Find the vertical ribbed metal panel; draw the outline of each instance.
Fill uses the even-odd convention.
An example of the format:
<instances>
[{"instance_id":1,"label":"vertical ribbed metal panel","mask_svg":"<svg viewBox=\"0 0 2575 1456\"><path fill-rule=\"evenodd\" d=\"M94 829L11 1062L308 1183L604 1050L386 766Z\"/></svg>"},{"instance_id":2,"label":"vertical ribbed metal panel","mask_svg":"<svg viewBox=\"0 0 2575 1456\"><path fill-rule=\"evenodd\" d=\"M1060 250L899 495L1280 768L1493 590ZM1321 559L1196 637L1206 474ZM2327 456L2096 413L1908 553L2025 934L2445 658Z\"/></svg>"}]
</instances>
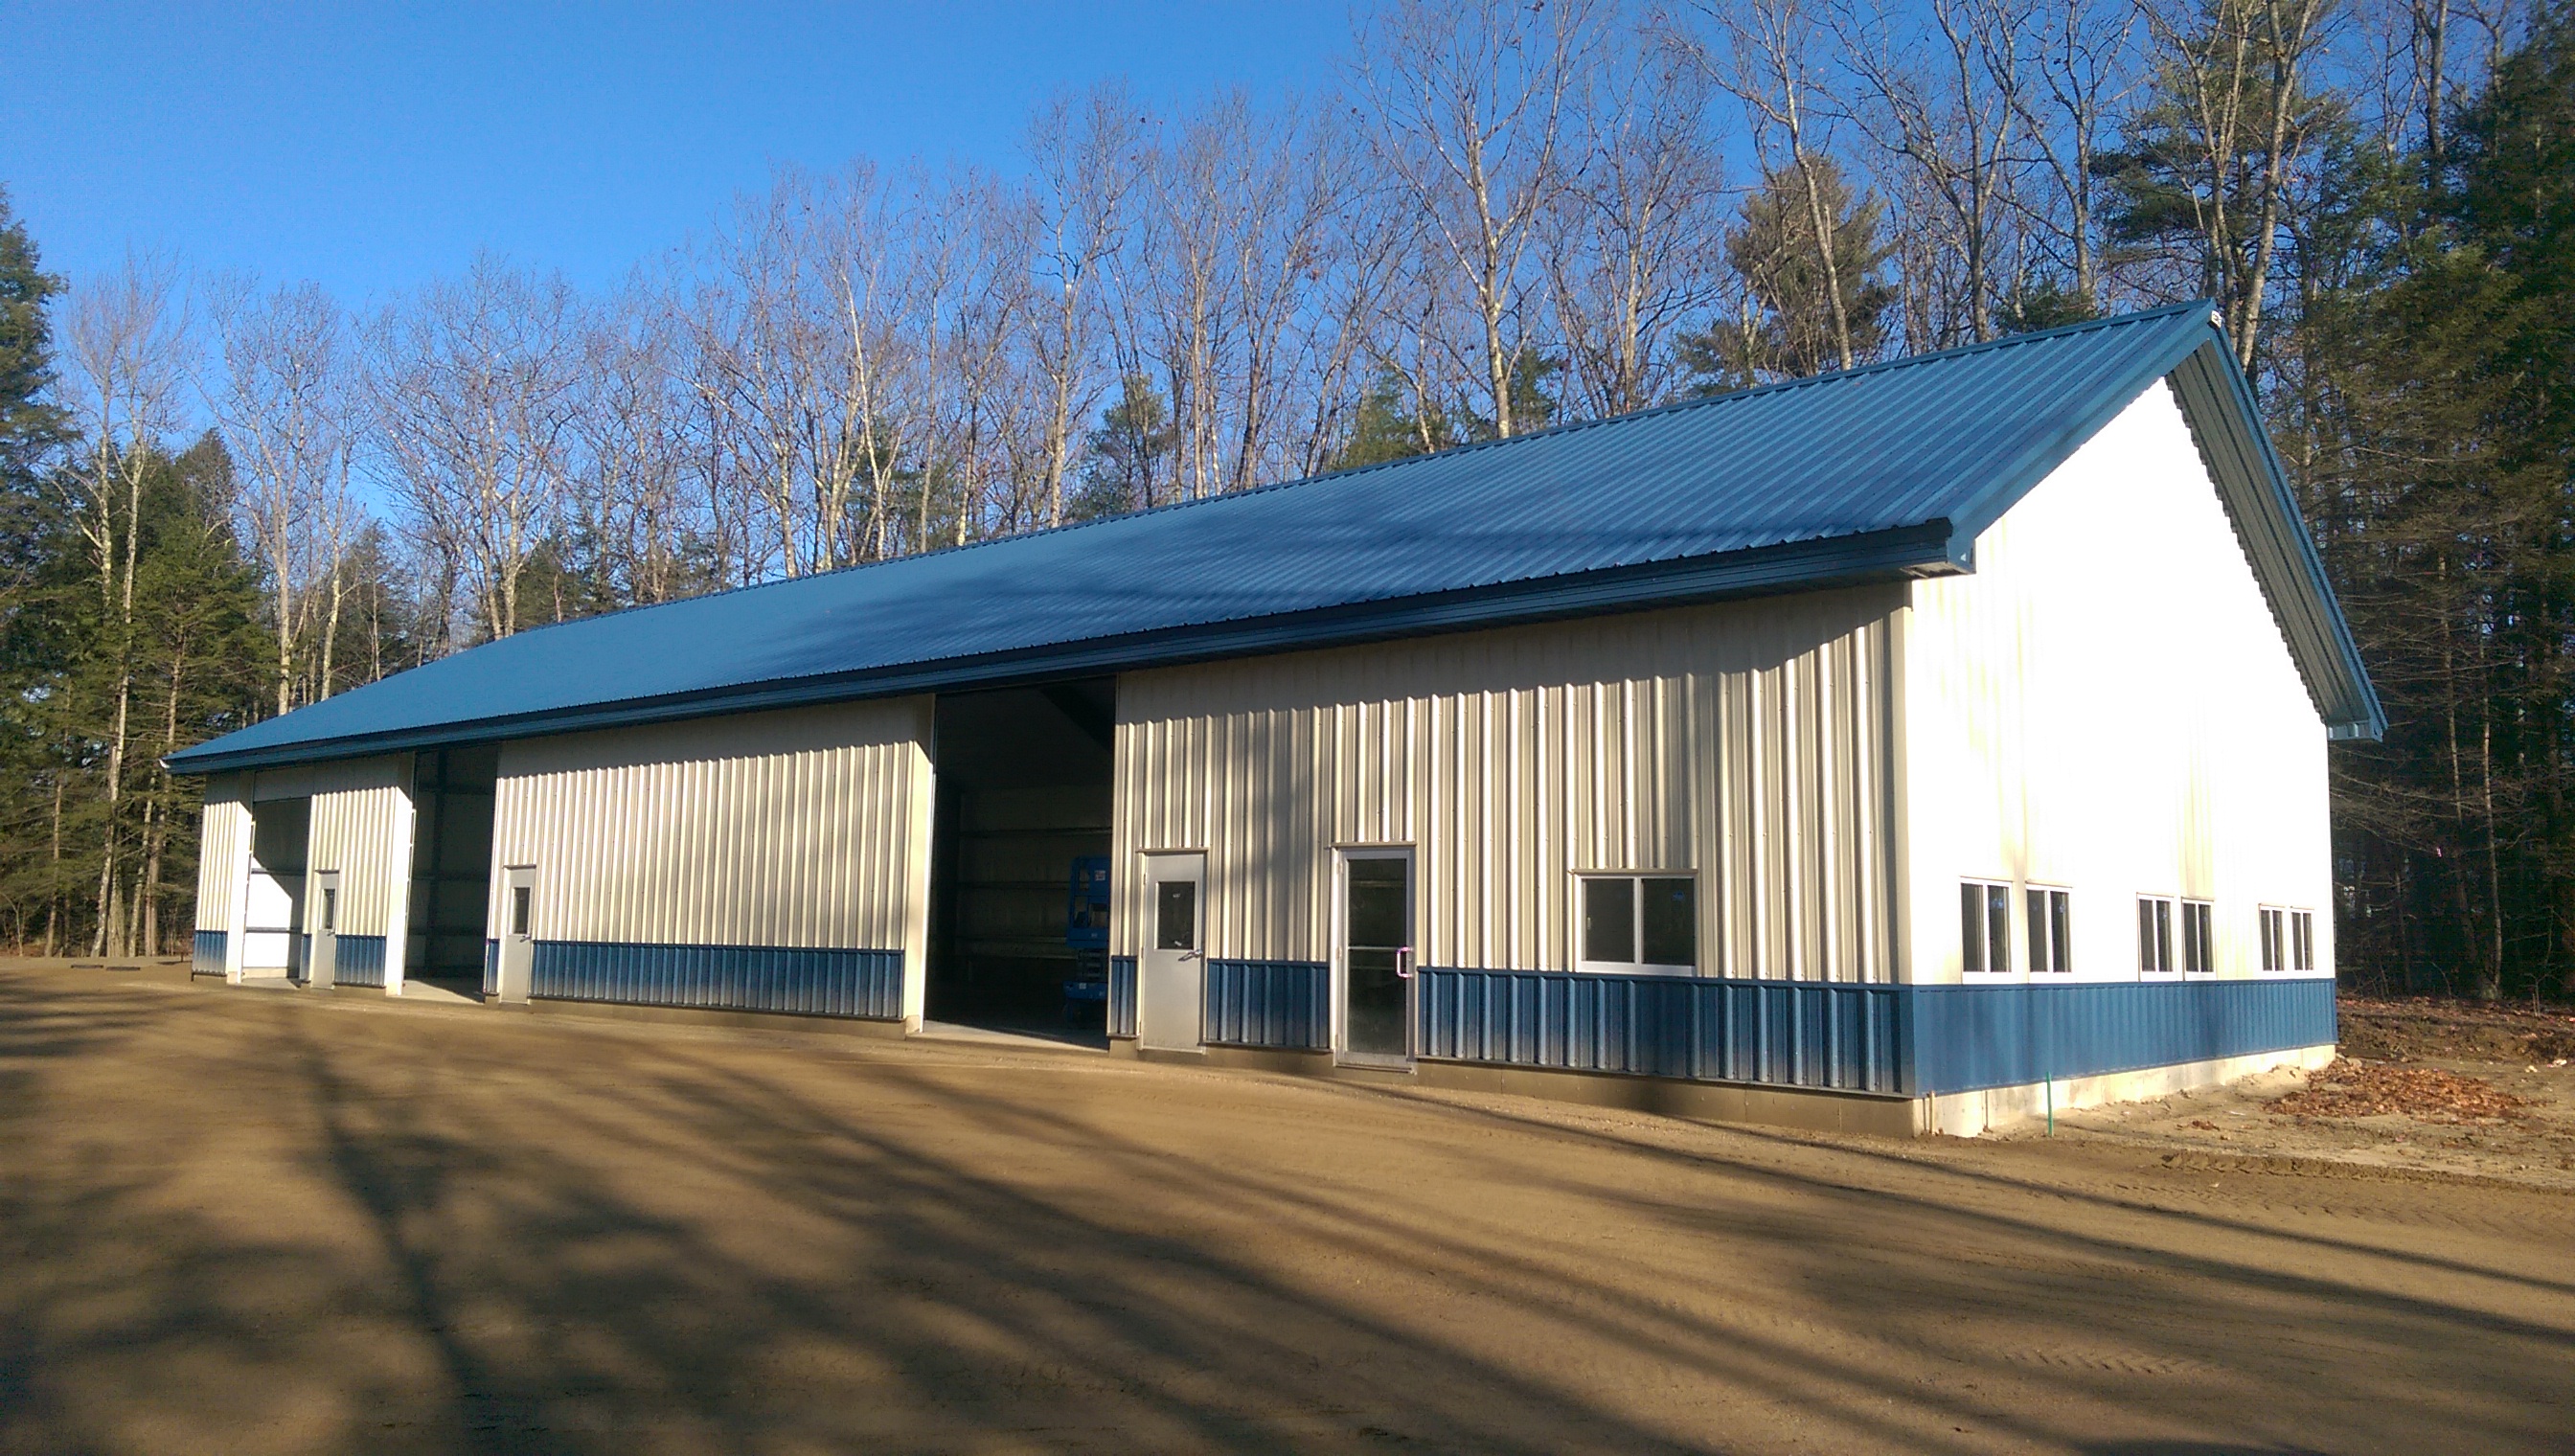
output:
<instances>
[{"instance_id":1,"label":"vertical ribbed metal panel","mask_svg":"<svg viewBox=\"0 0 2575 1456\"><path fill-rule=\"evenodd\" d=\"M647 1005L897 1020L903 1015L903 954L898 950L540 941L533 944L531 994L536 997Z\"/></svg>"},{"instance_id":2,"label":"vertical ribbed metal panel","mask_svg":"<svg viewBox=\"0 0 2575 1456\"><path fill-rule=\"evenodd\" d=\"M1415 847L1420 958L1434 963L1569 968L1575 870L1697 870L1702 968L1708 974L1850 981L1892 978L1886 760L1891 613L1903 599L1891 588L1815 594L1130 674L1119 681L1116 949L1136 954L1148 916L1138 854L1151 849L1207 849L1210 952L1250 960L1327 960L1333 846L1392 843Z\"/></svg>"},{"instance_id":3,"label":"vertical ribbed metal panel","mask_svg":"<svg viewBox=\"0 0 2575 1456\"><path fill-rule=\"evenodd\" d=\"M1901 1090L1900 1002L1907 988L1886 984L1719 980L1706 978L1432 968L1418 973L1416 1044L1420 1056L1558 1069L1890 1093Z\"/></svg>"},{"instance_id":4,"label":"vertical ribbed metal panel","mask_svg":"<svg viewBox=\"0 0 2575 1456\"><path fill-rule=\"evenodd\" d=\"M1429 969L1420 974L1418 1046L1425 1057L1662 1076L1895 1093L1962 1090L2322 1044L2334 1039L2330 982L2315 978L2154 984L2115 983L1959 988ZM1249 1010L1261 992L1236 986L1233 961L1227 978L1211 980L1211 1038L1272 1045Z\"/></svg>"},{"instance_id":5,"label":"vertical ribbed metal panel","mask_svg":"<svg viewBox=\"0 0 2575 1456\"><path fill-rule=\"evenodd\" d=\"M308 871L337 870L340 874L338 922L344 946L350 936L383 936L389 933L391 908L410 869L408 839L398 833L398 819L411 770L407 754L313 765L294 780L295 786L312 789L307 860ZM270 771L261 775L263 796L283 775ZM317 906L307 905L308 917L319 914Z\"/></svg>"},{"instance_id":6,"label":"vertical ribbed metal panel","mask_svg":"<svg viewBox=\"0 0 2575 1456\"><path fill-rule=\"evenodd\" d=\"M380 987L384 985L387 937L383 935L342 935L337 936L334 961L334 983L340 986Z\"/></svg>"},{"instance_id":7,"label":"vertical ribbed metal panel","mask_svg":"<svg viewBox=\"0 0 2575 1456\"><path fill-rule=\"evenodd\" d=\"M227 969L228 932L222 930L197 929L194 933L192 949L192 974L224 974Z\"/></svg>"},{"instance_id":8,"label":"vertical ribbed metal panel","mask_svg":"<svg viewBox=\"0 0 2575 1456\"><path fill-rule=\"evenodd\" d=\"M199 852L199 873L194 924L201 931L226 935L232 927L244 886L238 882L251 828L247 775L225 774L212 777L206 788ZM225 969L220 960L211 970Z\"/></svg>"},{"instance_id":9,"label":"vertical ribbed metal panel","mask_svg":"<svg viewBox=\"0 0 2575 1456\"><path fill-rule=\"evenodd\" d=\"M1110 957L1107 1012L1107 1035L1131 1038L1137 1036L1138 1014L1137 995L1138 957L1122 955Z\"/></svg>"},{"instance_id":10,"label":"vertical ribbed metal panel","mask_svg":"<svg viewBox=\"0 0 2575 1456\"><path fill-rule=\"evenodd\" d=\"M502 866L536 865L535 928L548 940L657 945L865 949L904 945L912 898L914 841L931 826L915 822L929 772L927 699L910 699L787 712L721 717L673 725L514 742L504 747L496 813L494 914Z\"/></svg>"},{"instance_id":11,"label":"vertical ribbed metal panel","mask_svg":"<svg viewBox=\"0 0 2575 1456\"><path fill-rule=\"evenodd\" d=\"M2248 977L2139 982L1918 987L1911 1003L1912 1075L1906 1089L1921 1095L1962 1091L2329 1044L2337 1038L2333 980L2325 977Z\"/></svg>"},{"instance_id":12,"label":"vertical ribbed metal panel","mask_svg":"<svg viewBox=\"0 0 2575 1456\"><path fill-rule=\"evenodd\" d=\"M482 993L487 1000L498 994L499 941L487 938L485 944L482 984Z\"/></svg>"},{"instance_id":13,"label":"vertical ribbed metal panel","mask_svg":"<svg viewBox=\"0 0 2575 1456\"><path fill-rule=\"evenodd\" d=\"M1208 1043L1290 1049L1321 1049L1329 1046L1328 967L1320 962L1212 959L1205 961L1203 1039Z\"/></svg>"}]
</instances>

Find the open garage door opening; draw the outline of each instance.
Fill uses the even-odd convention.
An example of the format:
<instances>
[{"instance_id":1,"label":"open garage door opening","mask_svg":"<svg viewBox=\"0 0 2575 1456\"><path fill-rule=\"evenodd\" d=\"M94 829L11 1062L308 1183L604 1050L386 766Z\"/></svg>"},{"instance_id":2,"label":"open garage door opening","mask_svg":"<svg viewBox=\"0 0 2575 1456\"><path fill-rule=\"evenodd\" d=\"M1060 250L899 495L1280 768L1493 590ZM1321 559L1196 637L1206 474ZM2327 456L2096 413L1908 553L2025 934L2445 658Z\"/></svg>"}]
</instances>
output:
<instances>
[{"instance_id":1,"label":"open garage door opening","mask_svg":"<svg viewBox=\"0 0 2575 1456\"><path fill-rule=\"evenodd\" d=\"M307 864L312 800L307 796L258 800L252 806L252 843L244 901L242 972L245 979L305 978L309 949L304 937Z\"/></svg>"},{"instance_id":2,"label":"open garage door opening","mask_svg":"<svg viewBox=\"0 0 2575 1456\"><path fill-rule=\"evenodd\" d=\"M940 698L937 711L937 814L934 835L927 1006L929 1017L1105 1043L1115 681L1100 679Z\"/></svg>"},{"instance_id":3,"label":"open garage door opening","mask_svg":"<svg viewBox=\"0 0 2575 1456\"><path fill-rule=\"evenodd\" d=\"M422 751L414 762L414 829L405 979L433 982L461 994L481 994L487 978L487 933L499 746L488 744Z\"/></svg>"}]
</instances>

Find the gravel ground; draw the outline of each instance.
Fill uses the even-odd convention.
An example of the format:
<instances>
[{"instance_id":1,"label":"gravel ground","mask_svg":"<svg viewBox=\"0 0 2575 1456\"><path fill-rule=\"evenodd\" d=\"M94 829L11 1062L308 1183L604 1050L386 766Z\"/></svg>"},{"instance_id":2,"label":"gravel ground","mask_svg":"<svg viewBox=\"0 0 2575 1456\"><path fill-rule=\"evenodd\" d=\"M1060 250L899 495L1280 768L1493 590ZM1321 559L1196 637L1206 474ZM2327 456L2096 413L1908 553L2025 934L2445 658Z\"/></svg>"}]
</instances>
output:
<instances>
[{"instance_id":1,"label":"gravel ground","mask_svg":"<svg viewBox=\"0 0 2575 1456\"><path fill-rule=\"evenodd\" d=\"M2234 1137L2297 1119L2206 1099L2193 1108L2231 1140L2174 1148L2118 1133L1903 1143L1808 1137L1501 1098L1404 1092L1030 1051L403 1004L370 994L227 989L171 976L0 962L0 1450L39 1452L1342 1451L2564 1452L2575 1424L2575 1195L2493 1178L2282 1155Z\"/></svg>"}]
</instances>

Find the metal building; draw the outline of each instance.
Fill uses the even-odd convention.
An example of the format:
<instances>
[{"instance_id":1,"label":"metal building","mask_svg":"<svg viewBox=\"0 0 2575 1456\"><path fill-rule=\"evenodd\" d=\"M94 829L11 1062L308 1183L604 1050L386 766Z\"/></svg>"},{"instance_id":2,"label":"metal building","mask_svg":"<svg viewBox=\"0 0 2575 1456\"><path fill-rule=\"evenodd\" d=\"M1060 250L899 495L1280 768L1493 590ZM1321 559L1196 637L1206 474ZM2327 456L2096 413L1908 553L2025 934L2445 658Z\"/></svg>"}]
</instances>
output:
<instances>
[{"instance_id":1,"label":"metal building","mask_svg":"<svg viewBox=\"0 0 2575 1456\"><path fill-rule=\"evenodd\" d=\"M2328 1058L2334 1034L2325 744L2380 731L2380 712L2225 341L2204 305L2144 313L1009 540L527 632L180 752L171 767L210 775L196 951L202 971L349 986L460 979L499 1003L581 1001L860 1018L885 1026L1079 1013L1096 985L1114 1049L1880 1131L1945 1130Z\"/></svg>"}]
</instances>

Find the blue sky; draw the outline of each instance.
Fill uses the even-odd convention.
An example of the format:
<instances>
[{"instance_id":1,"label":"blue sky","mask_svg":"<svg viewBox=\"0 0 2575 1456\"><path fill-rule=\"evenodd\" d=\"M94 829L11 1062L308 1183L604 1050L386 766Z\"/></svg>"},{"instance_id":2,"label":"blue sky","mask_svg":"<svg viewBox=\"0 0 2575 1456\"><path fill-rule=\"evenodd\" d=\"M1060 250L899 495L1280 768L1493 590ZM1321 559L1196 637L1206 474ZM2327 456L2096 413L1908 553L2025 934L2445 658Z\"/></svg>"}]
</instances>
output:
<instances>
[{"instance_id":1,"label":"blue sky","mask_svg":"<svg viewBox=\"0 0 2575 1456\"><path fill-rule=\"evenodd\" d=\"M1328 86L1350 22L1342 3L575 5L36 5L0 0L0 178L54 271L75 275L114 266L129 247L173 253L190 266L317 280L354 304L456 269L486 247L597 287L707 226L736 192L761 187L778 162L830 167L862 153L885 163L963 158L1008 168L1031 103L1055 91L1124 75L1146 101L1167 107L1234 85L1267 95Z\"/></svg>"}]
</instances>

